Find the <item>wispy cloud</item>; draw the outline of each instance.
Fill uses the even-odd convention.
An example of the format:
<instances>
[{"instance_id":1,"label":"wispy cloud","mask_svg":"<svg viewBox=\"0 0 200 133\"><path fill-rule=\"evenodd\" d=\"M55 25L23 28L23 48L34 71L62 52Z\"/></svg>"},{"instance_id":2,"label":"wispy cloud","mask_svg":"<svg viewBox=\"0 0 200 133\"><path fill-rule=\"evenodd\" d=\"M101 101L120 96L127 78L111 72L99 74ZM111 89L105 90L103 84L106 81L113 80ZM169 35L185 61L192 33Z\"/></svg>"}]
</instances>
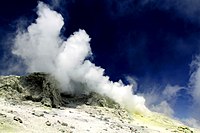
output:
<instances>
[{"instance_id":1,"label":"wispy cloud","mask_svg":"<svg viewBox=\"0 0 200 133\"><path fill-rule=\"evenodd\" d=\"M184 87L181 87L177 85L173 86L169 85L167 85L162 93L162 94L166 100L170 100L175 97L176 97L178 92L182 89L184 89Z\"/></svg>"},{"instance_id":2,"label":"wispy cloud","mask_svg":"<svg viewBox=\"0 0 200 133\"><path fill-rule=\"evenodd\" d=\"M186 119L181 119L181 121L187 125L188 125L195 128L199 128L200 126L200 121L194 118L184 118Z\"/></svg>"},{"instance_id":3,"label":"wispy cloud","mask_svg":"<svg viewBox=\"0 0 200 133\"><path fill-rule=\"evenodd\" d=\"M164 114L168 116L173 117L174 113L174 110L172 109L167 101L164 101L160 102L160 103L156 105L152 105L151 108L152 111L158 112Z\"/></svg>"},{"instance_id":4,"label":"wispy cloud","mask_svg":"<svg viewBox=\"0 0 200 133\"><path fill-rule=\"evenodd\" d=\"M189 85L191 89L191 93L195 101L199 106L200 108L200 56L196 56L196 58L192 61L191 66L191 74L190 81Z\"/></svg>"},{"instance_id":5,"label":"wispy cloud","mask_svg":"<svg viewBox=\"0 0 200 133\"><path fill-rule=\"evenodd\" d=\"M141 1L135 0L111 0L107 1L107 6L110 13L113 17L118 17L131 14L135 12L139 12L146 8L150 7L150 8L154 9L158 9L168 11L168 12L173 11L175 16L176 15L177 15L190 21L196 22L200 23L199 14L200 16L200 1L198 0L172 0L174 1L168 0L164 0L166 1L160 0L139 0Z\"/></svg>"},{"instance_id":6,"label":"wispy cloud","mask_svg":"<svg viewBox=\"0 0 200 133\"><path fill-rule=\"evenodd\" d=\"M150 89L149 91L151 92L142 93L141 95L145 97L147 106L153 111L159 112L171 117L174 117L175 111L172 106L172 103L169 101L173 101L173 105L176 101L176 98L179 96L177 95L180 90L184 89L184 87L181 87L177 85L173 86L169 84L163 89L161 87L160 89L164 91L159 92L155 91L159 88L155 87L153 88L148 88Z\"/></svg>"}]
</instances>

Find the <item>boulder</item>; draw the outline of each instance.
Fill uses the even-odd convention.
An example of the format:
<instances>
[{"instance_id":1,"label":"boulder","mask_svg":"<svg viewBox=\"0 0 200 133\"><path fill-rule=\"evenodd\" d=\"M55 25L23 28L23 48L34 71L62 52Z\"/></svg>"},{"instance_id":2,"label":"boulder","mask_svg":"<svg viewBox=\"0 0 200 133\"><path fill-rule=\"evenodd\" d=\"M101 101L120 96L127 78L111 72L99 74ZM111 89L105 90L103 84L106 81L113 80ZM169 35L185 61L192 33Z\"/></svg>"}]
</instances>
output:
<instances>
[{"instance_id":1,"label":"boulder","mask_svg":"<svg viewBox=\"0 0 200 133\"><path fill-rule=\"evenodd\" d=\"M0 79L0 97L2 97L6 99L17 100L31 100L35 102L42 102L44 105L54 107L60 107L58 106L62 105L62 100L60 95L60 91L58 87L58 84L54 77L48 74L42 73L31 73L31 74L24 76L1 76Z\"/></svg>"},{"instance_id":2,"label":"boulder","mask_svg":"<svg viewBox=\"0 0 200 133\"><path fill-rule=\"evenodd\" d=\"M24 87L24 90L26 90L26 94L24 98L28 100L36 101L37 102L41 102L45 105L47 106L58 107L62 105L62 101L59 88L58 87L58 83L55 79L54 77L49 74L43 73L33 73L26 76L22 76L21 79L22 86Z\"/></svg>"}]
</instances>

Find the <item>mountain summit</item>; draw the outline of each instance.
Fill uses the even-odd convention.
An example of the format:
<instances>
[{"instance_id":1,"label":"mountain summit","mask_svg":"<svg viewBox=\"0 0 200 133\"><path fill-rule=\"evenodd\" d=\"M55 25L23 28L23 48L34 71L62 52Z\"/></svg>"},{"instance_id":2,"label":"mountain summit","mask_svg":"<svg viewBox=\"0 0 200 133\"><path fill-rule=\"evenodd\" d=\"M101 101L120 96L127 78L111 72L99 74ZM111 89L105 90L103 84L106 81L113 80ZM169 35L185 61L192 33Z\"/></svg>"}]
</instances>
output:
<instances>
[{"instance_id":1,"label":"mountain summit","mask_svg":"<svg viewBox=\"0 0 200 133\"><path fill-rule=\"evenodd\" d=\"M172 132L185 133L196 133L200 132L196 129L188 127L175 120L173 120L161 114L152 112L147 114L130 112L108 97L89 91L80 84L76 86L83 89L80 94L74 94L74 95L63 92L59 89L59 84L51 74L42 73L32 73L25 76L0 76L0 133L23 133L27 132L36 133L80 133L119 133L168 133Z\"/></svg>"}]
</instances>

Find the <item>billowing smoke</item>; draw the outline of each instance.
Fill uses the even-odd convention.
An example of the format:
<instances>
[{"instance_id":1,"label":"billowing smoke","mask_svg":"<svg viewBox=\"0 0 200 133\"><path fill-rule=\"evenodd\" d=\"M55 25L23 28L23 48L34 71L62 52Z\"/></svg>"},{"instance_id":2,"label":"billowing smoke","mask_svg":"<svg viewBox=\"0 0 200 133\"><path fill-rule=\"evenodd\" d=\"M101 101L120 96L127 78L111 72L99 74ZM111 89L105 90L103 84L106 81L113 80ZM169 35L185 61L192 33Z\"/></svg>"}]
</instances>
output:
<instances>
[{"instance_id":1,"label":"billowing smoke","mask_svg":"<svg viewBox=\"0 0 200 133\"><path fill-rule=\"evenodd\" d=\"M60 83L63 92L74 94L85 93L86 88L90 91L94 91L103 95L105 95L113 99L120 104L125 107L132 111L141 112L148 111L145 105L145 99L141 96L133 95L132 89L135 87L132 85L124 85L122 81L116 82L109 81L109 77L104 75L104 69L100 67L96 66L89 60L86 59L93 54L92 53L89 41L91 41L87 33L83 30L79 30L78 32L74 32L66 41L60 37L60 31L64 24L63 18L60 14L55 11L51 10L45 3L39 2L37 9L38 18L37 18L35 23L33 23L25 30L19 29L16 36L14 45L12 53L23 59L24 63L27 67L27 72L45 72L50 73L55 76Z\"/></svg>"}]
</instances>

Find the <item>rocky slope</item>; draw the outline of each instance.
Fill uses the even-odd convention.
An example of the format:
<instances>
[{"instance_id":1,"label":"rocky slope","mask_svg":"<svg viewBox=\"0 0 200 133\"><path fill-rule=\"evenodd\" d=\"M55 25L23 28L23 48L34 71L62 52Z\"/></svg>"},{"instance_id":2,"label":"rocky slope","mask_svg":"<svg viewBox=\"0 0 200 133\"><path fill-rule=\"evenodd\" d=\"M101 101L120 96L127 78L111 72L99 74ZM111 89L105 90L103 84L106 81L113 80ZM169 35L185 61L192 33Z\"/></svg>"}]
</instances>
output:
<instances>
[{"instance_id":1,"label":"rocky slope","mask_svg":"<svg viewBox=\"0 0 200 133\"><path fill-rule=\"evenodd\" d=\"M88 94L72 95L60 93L58 84L54 78L48 74L42 73L33 73L26 76L0 76L0 133L23 133L27 132L34 133L73 133L71 132L78 133L116 133L164 133L176 132L183 133L197 133L200 131L185 126L179 122L168 118L158 113L146 114L135 114L128 112L118 104L107 97L99 95L93 92Z\"/></svg>"}]
</instances>

